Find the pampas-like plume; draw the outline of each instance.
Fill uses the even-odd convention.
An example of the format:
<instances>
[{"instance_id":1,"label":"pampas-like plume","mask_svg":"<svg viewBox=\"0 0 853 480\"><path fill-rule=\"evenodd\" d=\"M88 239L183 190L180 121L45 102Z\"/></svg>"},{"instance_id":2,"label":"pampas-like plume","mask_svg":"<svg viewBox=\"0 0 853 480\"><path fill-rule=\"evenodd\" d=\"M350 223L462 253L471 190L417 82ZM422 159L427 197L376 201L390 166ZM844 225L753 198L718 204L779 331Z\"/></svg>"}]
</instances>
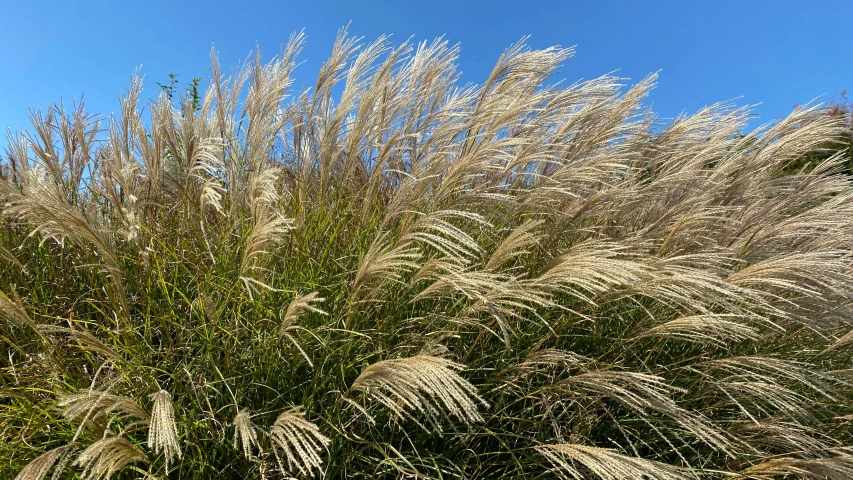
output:
<instances>
[{"instance_id":1,"label":"pampas-like plume","mask_svg":"<svg viewBox=\"0 0 853 480\"><path fill-rule=\"evenodd\" d=\"M174 408L171 400L171 396L166 390L161 390L151 395L154 401L149 429L148 440L148 446L156 453L163 453L167 465L173 462L176 458L180 459L182 455L180 446L178 440L178 434L175 419Z\"/></svg>"},{"instance_id":2,"label":"pampas-like plume","mask_svg":"<svg viewBox=\"0 0 853 480\"><path fill-rule=\"evenodd\" d=\"M589 302L594 302L594 297L606 293L617 287L632 285L639 282L649 267L637 262L633 254L627 251L625 247L611 242L594 242L590 241L574 246L551 263L537 280L541 285L562 291Z\"/></svg>"},{"instance_id":3,"label":"pampas-like plume","mask_svg":"<svg viewBox=\"0 0 853 480\"><path fill-rule=\"evenodd\" d=\"M261 205L258 209L255 222L245 244L244 251L240 266L240 270L241 274L246 274L254 261L267 253L267 249L273 246L282 240L282 238L291 228L291 220L284 218L277 212L272 207Z\"/></svg>"},{"instance_id":4,"label":"pampas-like plume","mask_svg":"<svg viewBox=\"0 0 853 480\"><path fill-rule=\"evenodd\" d=\"M369 366L364 370L352 385L352 390L364 392L368 397L381 403L399 418L408 417L416 420L413 413L420 413L425 415L435 430L441 431L440 418L452 416L467 424L482 422L483 419L478 410L477 404L487 407L487 403L478 395L476 387L456 373L464 368L463 365L441 358L422 355L412 357L380 361Z\"/></svg>"},{"instance_id":5,"label":"pampas-like plume","mask_svg":"<svg viewBox=\"0 0 853 480\"><path fill-rule=\"evenodd\" d=\"M724 346L726 341L738 342L749 339L756 340L758 336L755 328L726 319L725 315L697 315L678 318L653 327L634 338L636 339L653 337L657 338L670 338L679 339L719 346Z\"/></svg>"},{"instance_id":6,"label":"pampas-like plume","mask_svg":"<svg viewBox=\"0 0 853 480\"><path fill-rule=\"evenodd\" d=\"M373 242L360 261L353 282L352 292L354 297L364 287L374 281L388 281L401 282L402 273L419 267L418 261L421 257L418 249L408 244L402 244L395 247L388 244L385 236L380 235Z\"/></svg>"},{"instance_id":7,"label":"pampas-like plume","mask_svg":"<svg viewBox=\"0 0 853 480\"><path fill-rule=\"evenodd\" d=\"M460 264L466 264L482 250L476 240L468 233L460 227L453 224L450 220L467 221L480 226L488 226L488 222L484 220L482 216L476 213L449 209L436 211L422 216L412 223L409 229L400 239L399 243L404 245L413 242L420 242L434 248L442 254Z\"/></svg>"},{"instance_id":8,"label":"pampas-like plume","mask_svg":"<svg viewBox=\"0 0 853 480\"><path fill-rule=\"evenodd\" d=\"M500 328L501 336L505 344L509 346L512 332L507 320L511 318L524 322L530 318L542 320L538 312L556 306L548 292L544 292L541 283L528 281L520 281L511 276L486 270L463 271L451 264L445 274L439 275L435 281L414 297L412 301L458 292L466 296L471 302L463 315L463 321L469 321L480 324L476 319L479 314L484 312L494 318ZM417 276L427 275L423 270Z\"/></svg>"},{"instance_id":9,"label":"pampas-like plume","mask_svg":"<svg viewBox=\"0 0 853 480\"><path fill-rule=\"evenodd\" d=\"M739 435L743 435L748 444L753 447L768 451L788 452L805 451L815 452L820 451L826 451L830 447L838 444L826 437L818 430L798 422L788 422L776 420L772 418L756 422L746 423L733 429Z\"/></svg>"},{"instance_id":10,"label":"pampas-like plume","mask_svg":"<svg viewBox=\"0 0 853 480\"><path fill-rule=\"evenodd\" d=\"M98 353L113 362L121 360L120 355L111 348L105 344L91 332L85 329L69 328L50 325L39 325L37 328L39 332L46 334L53 333L60 333L67 334L73 340L77 342L77 344L81 349Z\"/></svg>"},{"instance_id":11,"label":"pampas-like plume","mask_svg":"<svg viewBox=\"0 0 853 480\"><path fill-rule=\"evenodd\" d=\"M290 341L299 351L309 364L313 367L313 363L308 355L302 347L297 341L289 332L295 328L293 324L300 315L306 311L314 312L323 315L328 315L325 311L311 305L312 303L325 301L319 296L317 292L312 292L308 294L295 297L288 306L282 317L279 329L279 333Z\"/></svg>"},{"instance_id":12,"label":"pampas-like plume","mask_svg":"<svg viewBox=\"0 0 853 480\"><path fill-rule=\"evenodd\" d=\"M731 438L701 415L681 407L672 398L675 393L683 393L682 389L669 385L663 377L634 372L616 371L589 371L569 378L556 385L560 388L577 387L603 395L630 408L643 417L648 417L652 413L669 417L681 428L693 434L696 438L722 451L729 452L734 451L735 446Z\"/></svg>"},{"instance_id":13,"label":"pampas-like plume","mask_svg":"<svg viewBox=\"0 0 853 480\"><path fill-rule=\"evenodd\" d=\"M95 442L81 452L73 464L82 467L82 479L87 480L107 480L127 466L135 462L148 462L143 451L123 437L109 436Z\"/></svg>"},{"instance_id":14,"label":"pampas-like plume","mask_svg":"<svg viewBox=\"0 0 853 480\"><path fill-rule=\"evenodd\" d=\"M829 375L815 370L805 363L765 356L753 355L749 356L742 356L728 357L709 361L696 365L696 368L718 370L729 374L756 381L774 384L785 382L803 386L824 397L831 400L835 399L833 384L834 382Z\"/></svg>"},{"instance_id":15,"label":"pampas-like plume","mask_svg":"<svg viewBox=\"0 0 853 480\"><path fill-rule=\"evenodd\" d=\"M84 248L93 247L96 254L103 260L112 280L112 293L118 310L127 313L127 302L122 273L113 233L103 223L103 219L96 214L87 210L85 204L82 211L69 202L67 194L61 185L49 177L41 165L37 165L22 172L20 191L13 190L7 195L8 202L4 211L6 215L24 220L33 225L31 236L40 234L46 239L53 239L62 244L67 237Z\"/></svg>"},{"instance_id":16,"label":"pampas-like plume","mask_svg":"<svg viewBox=\"0 0 853 480\"><path fill-rule=\"evenodd\" d=\"M73 448L75 444L67 444L51 450L43 454L32 461L19 472L14 480L42 480L47 474L51 468L55 466L54 474L52 475L51 480L58 480Z\"/></svg>"},{"instance_id":17,"label":"pampas-like plume","mask_svg":"<svg viewBox=\"0 0 853 480\"><path fill-rule=\"evenodd\" d=\"M331 444L331 440L322 434L315 424L304 419L304 413L298 408L294 408L280 414L270 431L270 436L277 446L284 452L289 468L295 468L304 475L310 476L316 472L322 472L322 459L319 453Z\"/></svg>"},{"instance_id":18,"label":"pampas-like plume","mask_svg":"<svg viewBox=\"0 0 853 480\"><path fill-rule=\"evenodd\" d=\"M85 415L85 420L94 420L104 415L115 414L148 422L149 416L133 399L96 390L88 390L83 392L59 397L57 404L63 410L63 414L66 418L75 419Z\"/></svg>"},{"instance_id":19,"label":"pampas-like plume","mask_svg":"<svg viewBox=\"0 0 853 480\"><path fill-rule=\"evenodd\" d=\"M234 431L233 442L236 447L241 449L246 459L251 458L252 452L252 448L258 446L258 439L257 432L248 412L240 410L233 420Z\"/></svg>"},{"instance_id":20,"label":"pampas-like plume","mask_svg":"<svg viewBox=\"0 0 853 480\"><path fill-rule=\"evenodd\" d=\"M542 225L543 221L533 220L528 220L523 223L514 229L505 237L492 254L484 268L490 270L495 269L512 259L523 255L527 253L527 248L537 243L540 237L534 232Z\"/></svg>"},{"instance_id":21,"label":"pampas-like plume","mask_svg":"<svg viewBox=\"0 0 853 480\"><path fill-rule=\"evenodd\" d=\"M36 325L27 313L25 309L9 298L4 292L0 291L0 316L4 317L17 324L29 326L36 329Z\"/></svg>"},{"instance_id":22,"label":"pampas-like plume","mask_svg":"<svg viewBox=\"0 0 853 480\"><path fill-rule=\"evenodd\" d=\"M534 370L541 367L574 367L589 363L590 359L574 352L552 349L533 350L524 360L515 367L523 371Z\"/></svg>"},{"instance_id":23,"label":"pampas-like plume","mask_svg":"<svg viewBox=\"0 0 853 480\"><path fill-rule=\"evenodd\" d=\"M622 455L607 449L577 444L552 444L535 447L537 451L547 458L553 465L557 473L564 478L574 478L579 480L588 479L587 472L603 480L622 480L632 478L654 480L681 480L687 477L682 470L670 465L641 458Z\"/></svg>"},{"instance_id":24,"label":"pampas-like plume","mask_svg":"<svg viewBox=\"0 0 853 480\"><path fill-rule=\"evenodd\" d=\"M804 459L788 457L778 458L765 461L741 471L738 478L760 480L772 480L789 476L809 480L847 480L853 477L853 455L840 455L836 456L812 459Z\"/></svg>"},{"instance_id":25,"label":"pampas-like plume","mask_svg":"<svg viewBox=\"0 0 853 480\"><path fill-rule=\"evenodd\" d=\"M312 303L316 303L323 302L325 299L319 296L318 292L312 292L308 294L296 296L289 304L281 319L280 330L283 333L287 331L300 315L307 311L318 313L322 315L328 315L325 311L313 306Z\"/></svg>"}]
</instances>

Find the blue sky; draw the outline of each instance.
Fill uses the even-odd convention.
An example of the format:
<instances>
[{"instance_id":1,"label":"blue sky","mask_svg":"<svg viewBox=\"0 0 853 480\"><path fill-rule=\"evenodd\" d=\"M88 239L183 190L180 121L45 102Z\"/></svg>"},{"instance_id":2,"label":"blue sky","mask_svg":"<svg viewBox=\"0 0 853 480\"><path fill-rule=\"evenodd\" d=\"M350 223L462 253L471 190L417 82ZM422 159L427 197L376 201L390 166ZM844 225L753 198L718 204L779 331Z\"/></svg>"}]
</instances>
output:
<instances>
[{"instance_id":1,"label":"blue sky","mask_svg":"<svg viewBox=\"0 0 853 480\"><path fill-rule=\"evenodd\" d=\"M853 1L612 1L499 1L289 2L284 0L257 2L217 1L41 1L17 0L3 2L0 21L0 128L26 129L29 106L44 108L63 97L67 104L85 94L86 110L108 114L118 109L117 94L127 88L132 71L141 65L146 82L145 99L157 94L156 82L166 83L168 72L181 73L182 84L197 76L207 78L209 49L214 46L224 67L233 66L259 45L265 58L275 55L291 33L304 28L308 38L294 86L310 86L318 68L330 50L338 28L351 22L350 33L371 40L385 32L395 41L431 39L441 35L462 47L460 62L464 82L483 82L501 51L527 34L532 47L577 45L577 57L564 65L558 76L572 81L616 71L634 82L660 69L659 85L649 100L663 118L694 111L713 102L738 98L740 104L763 103L754 110L765 121L787 114L793 105L825 94L827 99L843 89L853 89Z\"/></svg>"}]
</instances>

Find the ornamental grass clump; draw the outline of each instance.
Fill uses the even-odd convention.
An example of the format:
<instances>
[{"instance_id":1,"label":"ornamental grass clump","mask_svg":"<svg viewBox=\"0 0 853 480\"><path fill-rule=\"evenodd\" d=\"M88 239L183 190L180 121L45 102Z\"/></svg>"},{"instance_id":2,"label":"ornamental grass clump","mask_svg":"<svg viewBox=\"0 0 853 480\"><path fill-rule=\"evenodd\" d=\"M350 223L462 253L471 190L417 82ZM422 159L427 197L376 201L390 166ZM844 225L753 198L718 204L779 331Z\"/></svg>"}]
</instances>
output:
<instances>
[{"instance_id":1,"label":"ornamental grass clump","mask_svg":"<svg viewBox=\"0 0 853 480\"><path fill-rule=\"evenodd\" d=\"M24 480L71 478L456 478L501 479L850 478L853 471L853 268L853 183L843 171L843 152L813 154L849 134L849 121L818 106L798 107L787 117L744 134L750 110L723 103L663 123L642 103L657 79L653 75L630 87L610 75L569 84L555 81L555 70L573 55L573 49L510 47L481 85L459 85L458 49L444 40L393 46L385 36L367 45L341 32L312 89L290 89L304 36L294 35L279 56L265 64L258 55L226 76L214 57L203 97L141 99L142 78L134 77L117 114L106 118L59 106L32 115L32 130L11 136L0 173L0 477Z\"/></svg>"}]
</instances>

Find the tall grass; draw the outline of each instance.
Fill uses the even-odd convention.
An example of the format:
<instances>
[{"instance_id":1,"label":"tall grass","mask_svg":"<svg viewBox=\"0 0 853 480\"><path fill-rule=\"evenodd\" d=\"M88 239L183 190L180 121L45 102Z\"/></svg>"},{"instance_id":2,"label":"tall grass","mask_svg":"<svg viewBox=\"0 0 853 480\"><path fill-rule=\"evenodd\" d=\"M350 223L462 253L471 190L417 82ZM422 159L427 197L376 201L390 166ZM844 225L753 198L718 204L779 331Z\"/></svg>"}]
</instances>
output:
<instances>
[{"instance_id":1,"label":"tall grass","mask_svg":"<svg viewBox=\"0 0 853 480\"><path fill-rule=\"evenodd\" d=\"M826 142L849 133L842 120L812 106L743 136L749 110L722 103L663 124L642 104L656 77L652 76L627 89L611 75L566 85L551 78L572 49L510 47L481 86L457 86L457 48L442 41L392 46L385 37L364 46L342 32L311 90L302 93L289 90L303 36L295 35L277 59L265 64L256 58L226 77L213 57L209 86L197 112L190 97L175 106L165 94L146 106L140 104L141 80L135 77L117 115L100 121L79 108L34 113L32 132L10 137L1 186L0 252L0 475L4 478L289 478L649 478L853 478L851 359L853 339L853 187L837 155L790 175L785 168Z\"/></svg>"}]
</instances>

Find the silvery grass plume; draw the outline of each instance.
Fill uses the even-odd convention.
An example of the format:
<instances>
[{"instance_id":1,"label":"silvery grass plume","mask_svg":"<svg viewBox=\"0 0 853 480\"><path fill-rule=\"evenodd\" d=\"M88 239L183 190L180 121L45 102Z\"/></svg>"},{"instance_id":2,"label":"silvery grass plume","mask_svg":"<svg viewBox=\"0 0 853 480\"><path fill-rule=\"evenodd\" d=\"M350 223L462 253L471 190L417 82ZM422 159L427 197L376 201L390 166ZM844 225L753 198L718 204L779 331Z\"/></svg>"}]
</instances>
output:
<instances>
[{"instance_id":1,"label":"silvery grass plume","mask_svg":"<svg viewBox=\"0 0 853 480\"><path fill-rule=\"evenodd\" d=\"M61 396L57 400L57 406L61 408L65 417L80 422L75 438L92 422L97 422L105 417L110 416L120 419L134 419L144 424L149 423L149 415L134 400L130 398L101 391L90 389L79 393Z\"/></svg>"},{"instance_id":2,"label":"silvery grass plume","mask_svg":"<svg viewBox=\"0 0 853 480\"><path fill-rule=\"evenodd\" d=\"M75 346L81 350L99 354L112 364L123 362L121 356L90 331L79 326L74 328L70 328L52 325L39 324L36 328L40 332L46 335L59 333L67 336L69 340L76 342Z\"/></svg>"},{"instance_id":3,"label":"silvery grass plume","mask_svg":"<svg viewBox=\"0 0 853 480\"><path fill-rule=\"evenodd\" d=\"M831 480L841 480L849 478L853 473L853 457L848 454L815 459L803 459L786 457L767 460L742 471L739 478L765 480L793 476L797 478L812 480L824 479Z\"/></svg>"},{"instance_id":4,"label":"silvery grass plume","mask_svg":"<svg viewBox=\"0 0 853 480\"><path fill-rule=\"evenodd\" d=\"M302 475L311 476L317 471L322 473L322 458L320 454L330 445L331 440L322 434L319 428L313 423L304 419L304 413L298 408L293 408L280 414L270 430L269 434L275 445L283 451L289 470L298 470Z\"/></svg>"},{"instance_id":5,"label":"silvery grass plume","mask_svg":"<svg viewBox=\"0 0 853 480\"><path fill-rule=\"evenodd\" d=\"M143 476L154 478L285 478L324 475L330 478L626 478L849 478L853 419L853 183L843 146L851 144L851 114L809 102L783 119L749 130L750 108L721 102L673 119L660 119L645 103L658 74L633 82L610 75L568 84L555 76L573 48L528 49L522 41L507 50L480 84L460 84L459 48L444 39L420 43L354 39L343 28L309 89L295 90L292 76L306 37L299 32L268 62L258 51L232 71L221 68L213 52L209 77L195 97L155 91L151 100L137 71L113 116L87 114L82 104L32 112L32 129L10 136L0 172L0 478Z\"/></svg>"},{"instance_id":6,"label":"silvery grass plume","mask_svg":"<svg viewBox=\"0 0 853 480\"><path fill-rule=\"evenodd\" d=\"M41 480L45 478L52 467L55 470L50 480L55 480L59 479L65 465L70 459L70 455L74 449L74 444L68 444L53 449L43 454L34 460L21 470L15 478L15 480Z\"/></svg>"},{"instance_id":7,"label":"silvery grass plume","mask_svg":"<svg viewBox=\"0 0 853 480\"><path fill-rule=\"evenodd\" d=\"M464 369L463 365L438 357L419 355L413 357L380 361L369 366L362 372L352 385L352 390L364 392L368 398L380 402L399 418L412 417L416 414L425 415L431 424L425 429L441 431L441 417L453 417L466 424L482 422L483 418L479 412L477 403L486 408L489 404L479 396L475 387L465 379L458 375L457 371Z\"/></svg>"},{"instance_id":8,"label":"silvery grass plume","mask_svg":"<svg viewBox=\"0 0 853 480\"><path fill-rule=\"evenodd\" d=\"M16 324L25 325L35 328L36 324L32 320L27 313L25 309L21 308L16 302L11 299L4 293L0 290L0 313L3 317Z\"/></svg>"},{"instance_id":9,"label":"silvery grass plume","mask_svg":"<svg viewBox=\"0 0 853 480\"><path fill-rule=\"evenodd\" d=\"M551 461L559 475L566 478L584 479L589 478L588 473L602 480L620 480L630 478L645 478L651 480L680 480L686 477L684 473L670 465L639 458L622 455L606 449L574 444L552 444L537 447L537 451Z\"/></svg>"},{"instance_id":10,"label":"silvery grass plume","mask_svg":"<svg viewBox=\"0 0 853 480\"><path fill-rule=\"evenodd\" d=\"M257 432L248 412L244 411L239 411L232 422L234 429L233 443L238 449L242 449L245 458L249 459L252 455L252 448L259 446Z\"/></svg>"},{"instance_id":11,"label":"silvery grass plume","mask_svg":"<svg viewBox=\"0 0 853 480\"><path fill-rule=\"evenodd\" d=\"M103 223L103 218L85 208L81 210L68 202L68 191L57 177L56 171L46 169L42 164L37 163L30 168L26 162L19 178L21 188L8 190L5 200L4 214L28 222L35 226L29 235L41 235L43 240L52 239L63 245L67 238L86 248L91 247L98 258L103 261L112 281L110 291L118 307L126 308L125 290L113 233Z\"/></svg>"},{"instance_id":12,"label":"silvery grass plume","mask_svg":"<svg viewBox=\"0 0 853 480\"><path fill-rule=\"evenodd\" d=\"M669 435L682 435L686 433L698 440L717 450L729 454L736 452L739 446L726 432L711 422L702 413L686 410L674 400L674 396L685 391L667 383L663 377L633 372L594 370L574 375L553 385L557 388L572 393L575 389L594 392L626 407L641 419L649 419L655 416L663 416L671 419L676 430ZM667 435L662 426L654 433L666 439ZM619 423L621 419L617 417L612 420Z\"/></svg>"},{"instance_id":13,"label":"silvery grass plume","mask_svg":"<svg viewBox=\"0 0 853 480\"><path fill-rule=\"evenodd\" d=\"M311 293L297 296L291 301L281 317L281 323L279 329L279 334L287 339L298 349L309 365L313 367L313 363L310 357L300 345L298 341L289 332L298 328L294 323L297 318L305 312L313 312L322 315L328 315L325 311L313 306L312 303L318 303L326 300L318 296L317 292L311 292Z\"/></svg>"},{"instance_id":14,"label":"silvery grass plume","mask_svg":"<svg viewBox=\"0 0 853 480\"><path fill-rule=\"evenodd\" d=\"M172 403L171 396L166 390L161 390L152 395L154 402L152 409L151 419L148 436L148 446L153 452L158 454L162 452L167 465L182 457L181 450L178 439L178 435L173 404Z\"/></svg>"},{"instance_id":15,"label":"silvery grass plume","mask_svg":"<svg viewBox=\"0 0 853 480\"><path fill-rule=\"evenodd\" d=\"M78 455L74 464L82 468L82 479L87 480L107 480L133 463L144 463L148 461L144 452L124 438L116 436L108 436L91 444Z\"/></svg>"},{"instance_id":16,"label":"silvery grass plume","mask_svg":"<svg viewBox=\"0 0 853 480\"><path fill-rule=\"evenodd\" d=\"M326 299L318 296L318 292L312 292L307 294L295 296L288 305L282 316L280 327L280 332L284 333L290 328L301 314L308 311L324 315L328 314L327 313L311 304L316 303L320 303Z\"/></svg>"},{"instance_id":17,"label":"silvery grass plume","mask_svg":"<svg viewBox=\"0 0 853 480\"><path fill-rule=\"evenodd\" d=\"M651 328L637 336L636 339L653 337L662 338L673 338L702 343L712 344L719 347L725 347L727 341L739 342L746 340L758 340L758 329L726 318L738 318L733 315L695 315L671 320Z\"/></svg>"}]
</instances>

